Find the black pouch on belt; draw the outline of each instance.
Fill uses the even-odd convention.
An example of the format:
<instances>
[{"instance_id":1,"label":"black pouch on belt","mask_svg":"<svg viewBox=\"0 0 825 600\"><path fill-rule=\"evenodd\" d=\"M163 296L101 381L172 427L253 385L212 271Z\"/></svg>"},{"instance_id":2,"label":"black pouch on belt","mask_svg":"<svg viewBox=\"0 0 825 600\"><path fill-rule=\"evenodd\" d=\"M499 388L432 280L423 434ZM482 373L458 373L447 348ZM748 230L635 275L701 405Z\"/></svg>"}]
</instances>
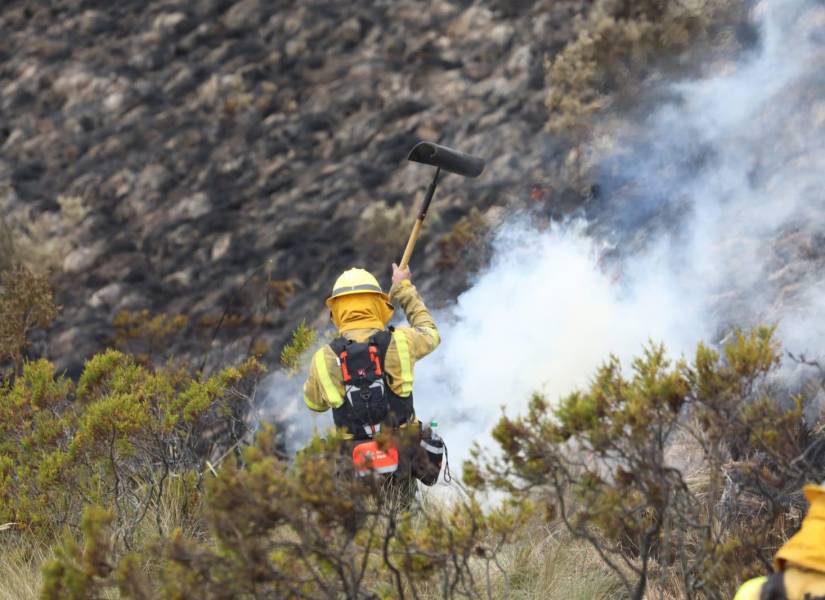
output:
<instances>
[{"instance_id":1,"label":"black pouch on belt","mask_svg":"<svg viewBox=\"0 0 825 600\"><path fill-rule=\"evenodd\" d=\"M421 460L417 466L415 476L423 483L428 486L432 486L437 482L441 469L445 451L445 446L444 442L439 435L434 433L431 428L428 427L422 431L422 438L420 442L420 448L425 451L421 454L426 456L426 460Z\"/></svg>"}]
</instances>

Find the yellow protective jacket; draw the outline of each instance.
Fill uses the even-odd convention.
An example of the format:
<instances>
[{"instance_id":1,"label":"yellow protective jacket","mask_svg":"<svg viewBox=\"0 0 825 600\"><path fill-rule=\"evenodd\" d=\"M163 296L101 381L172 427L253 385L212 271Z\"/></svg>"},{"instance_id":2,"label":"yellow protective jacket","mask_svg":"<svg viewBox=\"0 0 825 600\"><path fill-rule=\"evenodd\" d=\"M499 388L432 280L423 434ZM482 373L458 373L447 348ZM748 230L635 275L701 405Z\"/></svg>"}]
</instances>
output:
<instances>
[{"instance_id":1,"label":"yellow protective jacket","mask_svg":"<svg viewBox=\"0 0 825 600\"><path fill-rule=\"evenodd\" d=\"M792 600L812 600L825 597L825 485L805 485L803 491L811 506L802 523L800 530L789 539L776 553L774 561L778 572L770 576L753 579L745 583L738 592L734 600L760 600L764 597Z\"/></svg>"},{"instance_id":2,"label":"yellow protective jacket","mask_svg":"<svg viewBox=\"0 0 825 600\"><path fill-rule=\"evenodd\" d=\"M410 326L396 328L386 353L384 367L388 384L396 395L408 399L412 392L415 362L433 351L440 344L440 337L432 316L412 283L408 279L392 285L389 295L391 301L403 309ZM344 388L339 360L332 349L327 345L317 351L312 360L308 378L304 385L304 401L311 410L321 412L341 406L344 396ZM355 329L346 332L346 337L360 343L364 342L380 330L374 329Z\"/></svg>"},{"instance_id":3,"label":"yellow protective jacket","mask_svg":"<svg viewBox=\"0 0 825 600\"><path fill-rule=\"evenodd\" d=\"M771 600L785 599L790 600L813 600L825 598L825 574L805 569L799 569L791 567L782 572L766 577L760 577L746 582L737 593L734 600L763 600L763 595Z\"/></svg>"}]
</instances>

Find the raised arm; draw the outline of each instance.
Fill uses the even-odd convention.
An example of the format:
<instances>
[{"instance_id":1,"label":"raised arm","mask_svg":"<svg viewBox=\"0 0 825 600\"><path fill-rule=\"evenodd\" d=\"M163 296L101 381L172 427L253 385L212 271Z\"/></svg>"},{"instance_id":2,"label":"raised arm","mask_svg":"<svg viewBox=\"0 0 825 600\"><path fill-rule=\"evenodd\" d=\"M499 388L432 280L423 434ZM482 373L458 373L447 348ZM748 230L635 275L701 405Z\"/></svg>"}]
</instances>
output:
<instances>
[{"instance_id":1,"label":"raised arm","mask_svg":"<svg viewBox=\"0 0 825 600\"><path fill-rule=\"evenodd\" d=\"M410 351L415 361L431 352L440 344L440 336L433 317L410 279L410 272L409 268L401 270L393 263L393 284L389 295L391 300L402 308L410 325L410 329L405 329L410 347Z\"/></svg>"}]
</instances>

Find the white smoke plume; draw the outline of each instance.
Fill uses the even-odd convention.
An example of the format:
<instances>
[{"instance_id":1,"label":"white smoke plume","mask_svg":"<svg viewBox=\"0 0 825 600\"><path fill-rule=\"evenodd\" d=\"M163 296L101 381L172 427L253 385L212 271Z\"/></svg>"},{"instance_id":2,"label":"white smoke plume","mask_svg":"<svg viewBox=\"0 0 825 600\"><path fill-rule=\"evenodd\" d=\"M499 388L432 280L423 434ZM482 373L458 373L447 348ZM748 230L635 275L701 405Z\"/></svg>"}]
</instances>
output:
<instances>
[{"instance_id":1,"label":"white smoke plume","mask_svg":"<svg viewBox=\"0 0 825 600\"><path fill-rule=\"evenodd\" d=\"M783 344L797 353L825 349L825 297L823 283L825 248L825 7L820 3L797 0L769 0L754 7L761 40L757 48L718 68L715 76L672 86L675 99L659 109L643 123L622 127L608 150L601 150L595 159L605 205L597 223L574 223L542 232L524 222L507 223L496 239L492 264L459 300L442 325L443 346L417 367L416 406L421 418L438 417L456 464L475 441L487 446L490 431L504 408L511 415L522 411L534 390L553 400L584 384L611 352L625 361L640 353L646 341L664 342L673 356L690 355L699 341L713 342L733 326L777 323Z\"/></svg>"},{"instance_id":2,"label":"white smoke plume","mask_svg":"<svg viewBox=\"0 0 825 600\"><path fill-rule=\"evenodd\" d=\"M825 5L815 0L764 0L753 5L753 17L760 31L758 46L711 69L713 76L672 86L671 99L639 124L617 118L604 122L593 163L603 205L589 220L541 230L522 217L504 225L496 237L492 262L449 311L438 316L443 341L439 350L416 365L416 409L421 420L437 419L450 450L451 463L458 466L474 442L490 445L489 433L504 408L511 415L522 411L534 390L553 400L585 384L611 352L627 362L649 341L664 342L673 356L690 355L698 341L717 342L731 327L774 322L787 349L810 353L825 348L825 145ZM314 426L303 409L304 425L292 430L295 444Z\"/></svg>"},{"instance_id":3,"label":"white smoke plume","mask_svg":"<svg viewBox=\"0 0 825 600\"><path fill-rule=\"evenodd\" d=\"M257 392L260 396L254 402L255 407L248 419L254 431L262 423L271 423L277 427L280 440L289 454L293 455L311 439L314 434L322 434L332 426L331 414L318 413L308 410L303 401L303 385L308 373L308 364L300 373L293 373L280 369L266 377L257 388Z\"/></svg>"}]
</instances>

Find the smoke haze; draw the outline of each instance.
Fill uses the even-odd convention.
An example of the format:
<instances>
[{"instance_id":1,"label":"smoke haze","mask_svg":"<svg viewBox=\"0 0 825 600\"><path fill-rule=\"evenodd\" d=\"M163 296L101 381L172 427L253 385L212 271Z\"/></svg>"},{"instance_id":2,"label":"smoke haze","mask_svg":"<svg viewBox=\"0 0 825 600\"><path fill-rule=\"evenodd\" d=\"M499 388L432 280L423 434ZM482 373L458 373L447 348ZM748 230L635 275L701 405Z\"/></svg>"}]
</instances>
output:
<instances>
[{"instance_id":1,"label":"smoke haze","mask_svg":"<svg viewBox=\"0 0 825 600\"><path fill-rule=\"evenodd\" d=\"M604 204L595 218L542 229L522 217L503 224L495 238L492 262L448 312L437 315L443 341L440 348L416 367L416 409L421 420L438 419L456 467L475 441L488 446L489 433L504 408L511 416L523 410L532 393L538 390L553 400L583 385L610 353L627 363L649 341L664 342L673 356L690 355L698 341L718 342L732 327L763 323L778 323L780 339L795 353L820 350L825 332L825 296L822 289L825 239L825 6L815 1L773 0L755 3L752 14L761 35L755 47L711 69L712 77L672 85L670 99L640 123L613 117L601 123L590 163ZM293 423L290 444L298 444L315 426L300 405L299 381L276 375L264 407L272 414L292 410L302 421ZM271 395L294 385L296 393Z\"/></svg>"},{"instance_id":2,"label":"smoke haze","mask_svg":"<svg viewBox=\"0 0 825 600\"><path fill-rule=\"evenodd\" d=\"M524 221L505 224L496 238L492 263L447 315L441 315L443 347L417 367L416 404L420 418L439 418L454 459L463 459L474 441L485 445L502 408L512 415L522 411L534 390L553 400L583 385L610 353L626 363L650 340L665 343L673 356L690 355L699 341L717 342L731 327L776 322L782 342L795 353L820 350L825 332L822 280L825 234L825 11L821 3L788 0L757 3L753 10L760 29L760 43L737 62L718 66L716 76L673 86L673 100L656 111L644 123L629 125L616 118L602 124L603 148L595 150L594 169L606 206L597 223L574 222L543 232Z\"/></svg>"}]
</instances>

